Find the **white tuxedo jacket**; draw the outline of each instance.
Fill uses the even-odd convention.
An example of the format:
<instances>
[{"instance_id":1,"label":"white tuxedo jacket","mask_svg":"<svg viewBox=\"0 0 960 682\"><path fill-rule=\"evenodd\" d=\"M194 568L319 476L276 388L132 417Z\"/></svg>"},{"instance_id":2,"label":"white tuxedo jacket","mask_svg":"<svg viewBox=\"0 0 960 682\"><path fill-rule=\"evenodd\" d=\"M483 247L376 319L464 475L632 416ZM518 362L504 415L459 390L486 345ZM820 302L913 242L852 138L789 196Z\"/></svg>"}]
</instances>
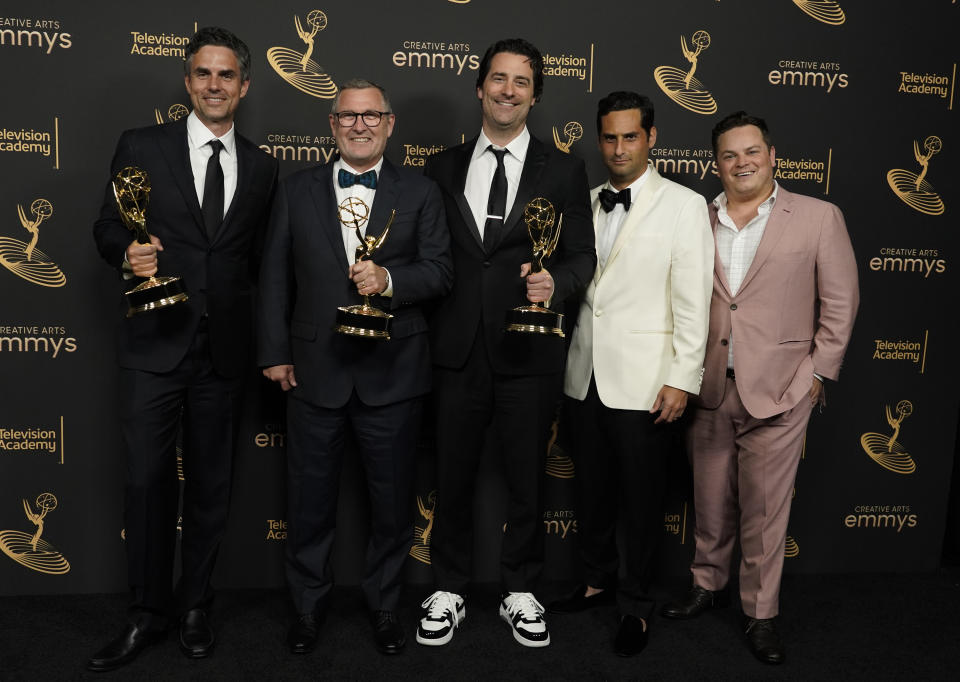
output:
<instances>
[{"instance_id":1,"label":"white tuxedo jacket","mask_svg":"<svg viewBox=\"0 0 960 682\"><path fill-rule=\"evenodd\" d=\"M617 409L650 410L661 387L668 385L697 395L701 384L713 278L714 244L706 204L701 195L659 175L652 163L648 162L650 177L635 195L604 267L598 267L586 291L570 347L564 385L565 394L580 401L585 398L592 373L595 377L599 396L605 406ZM591 191L595 229L601 208L598 198L601 185Z\"/></svg>"}]
</instances>

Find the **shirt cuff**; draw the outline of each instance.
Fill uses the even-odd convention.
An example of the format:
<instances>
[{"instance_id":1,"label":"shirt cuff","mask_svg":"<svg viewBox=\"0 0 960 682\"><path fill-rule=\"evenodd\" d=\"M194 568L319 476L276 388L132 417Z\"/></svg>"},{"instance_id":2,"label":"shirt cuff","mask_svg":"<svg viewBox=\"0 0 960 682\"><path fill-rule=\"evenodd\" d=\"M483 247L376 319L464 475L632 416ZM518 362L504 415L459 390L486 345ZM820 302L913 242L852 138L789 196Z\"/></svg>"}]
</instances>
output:
<instances>
[{"instance_id":1,"label":"shirt cuff","mask_svg":"<svg viewBox=\"0 0 960 682\"><path fill-rule=\"evenodd\" d=\"M393 297L393 286L392 279L389 272L386 268L383 268L386 276L386 287L384 291L379 295L386 297Z\"/></svg>"}]
</instances>

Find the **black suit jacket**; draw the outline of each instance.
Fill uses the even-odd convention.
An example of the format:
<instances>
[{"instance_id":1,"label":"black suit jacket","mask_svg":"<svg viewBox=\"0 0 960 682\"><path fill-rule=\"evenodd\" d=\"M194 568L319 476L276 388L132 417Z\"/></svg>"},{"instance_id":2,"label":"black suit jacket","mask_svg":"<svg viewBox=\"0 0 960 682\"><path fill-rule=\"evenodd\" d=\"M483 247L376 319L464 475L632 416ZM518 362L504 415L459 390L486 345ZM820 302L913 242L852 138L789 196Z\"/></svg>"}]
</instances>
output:
<instances>
[{"instance_id":1,"label":"black suit jacket","mask_svg":"<svg viewBox=\"0 0 960 682\"><path fill-rule=\"evenodd\" d=\"M587 178L583 162L542 143L531 136L515 200L498 243L487 254L464 192L470 159L476 144L475 139L430 157L424 173L438 182L442 190L451 237L455 279L451 295L441 301L431 318L431 336L434 364L456 370L465 364L477 333L478 325L482 327L490 364L496 372L515 375L542 374L562 371L567 346L558 337L503 332L507 309L528 304L525 281L519 277L521 264L532 261L532 244L522 217L524 208L530 199L546 197L563 218L557 249L543 264L554 279L555 291L550 304L552 310L563 313L565 300L584 289L594 274L596 256Z\"/></svg>"},{"instance_id":2,"label":"black suit jacket","mask_svg":"<svg viewBox=\"0 0 960 682\"><path fill-rule=\"evenodd\" d=\"M348 274L349 266L344 249L333 183L333 162L292 174L280 184L269 225L260 277L260 299L258 309L258 363L261 367L293 363L298 384L293 390L295 396L324 408L344 406L354 389L363 402L377 407L428 393L431 382L427 324L420 304L448 292L452 279L449 238L437 185L417 173L401 169L384 159L366 234L381 235L392 209L397 213L384 244L371 259L389 270L394 290L392 297L373 296L370 302L393 313L390 340L363 339L334 332L337 308L363 302Z\"/></svg>"},{"instance_id":3,"label":"black suit jacket","mask_svg":"<svg viewBox=\"0 0 960 682\"><path fill-rule=\"evenodd\" d=\"M168 372L179 364L191 344L203 314L207 313L212 358L216 372L225 377L239 376L250 363L252 340L252 294L263 236L277 180L278 162L237 133L236 138L238 177L236 191L219 230L212 240L208 238L201 214L189 158L186 118L172 123L127 131L121 135L111 166L111 179L124 167L135 166L147 171L152 188L146 213L148 231L159 238L164 250L158 253L158 276L180 275L190 300L165 308L126 317L126 299L119 294L122 317L119 328L118 354L121 367L157 372ZM100 255L111 265L120 271L127 248L134 237L120 219L111 185L108 181L100 216L93 228ZM129 291L142 279L120 279L119 292Z\"/></svg>"}]
</instances>

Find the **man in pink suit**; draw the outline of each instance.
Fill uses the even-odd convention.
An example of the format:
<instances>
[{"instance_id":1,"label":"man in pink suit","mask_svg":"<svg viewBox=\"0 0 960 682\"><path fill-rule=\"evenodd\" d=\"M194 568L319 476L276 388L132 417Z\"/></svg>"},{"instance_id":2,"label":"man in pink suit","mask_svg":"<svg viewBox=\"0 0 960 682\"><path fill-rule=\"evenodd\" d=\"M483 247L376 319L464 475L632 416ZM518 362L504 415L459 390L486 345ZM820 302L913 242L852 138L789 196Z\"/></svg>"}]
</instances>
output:
<instances>
[{"instance_id":1,"label":"man in pink suit","mask_svg":"<svg viewBox=\"0 0 960 682\"><path fill-rule=\"evenodd\" d=\"M775 152L765 121L740 111L723 119L713 129L712 140L723 191L713 202L709 210L717 247L703 383L689 436L694 482L696 522L692 588L682 600L663 607L662 616L687 619L726 603L733 547L738 531L741 545L740 591L746 634L754 654L764 663L782 664L785 652L776 625L786 532L795 477L812 405L823 402L823 380L836 380L853 325L859 299L856 263L842 214L834 204L791 193L774 182Z\"/></svg>"}]
</instances>

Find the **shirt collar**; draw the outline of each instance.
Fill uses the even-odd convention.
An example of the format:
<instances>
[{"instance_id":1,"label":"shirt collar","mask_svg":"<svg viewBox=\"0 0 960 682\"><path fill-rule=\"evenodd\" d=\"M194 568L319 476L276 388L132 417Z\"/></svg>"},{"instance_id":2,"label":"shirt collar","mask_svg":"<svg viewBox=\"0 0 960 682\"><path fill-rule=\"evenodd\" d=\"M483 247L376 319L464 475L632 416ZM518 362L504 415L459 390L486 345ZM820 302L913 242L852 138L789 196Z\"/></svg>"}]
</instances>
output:
<instances>
[{"instance_id":1,"label":"shirt collar","mask_svg":"<svg viewBox=\"0 0 960 682\"><path fill-rule=\"evenodd\" d=\"M651 170L654 166L653 161L648 158L647 167L643 174L627 187L630 191L630 196L631 202L635 199L641 187L645 184L652 174ZM604 188L617 193L619 190L615 189L608 179L604 187Z\"/></svg>"},{"instance_id":2,"label":"shirt collar","mask_svg":"<svg viewBox=\"0 0 960 682\"><path fill-rule=\"evenodd\" d=\"M187 125L188 143L191 149L198 150L202 148L213 139L219 139L224 146L224 150L228 155L233 156L235 151L235 125L231 124L230 129L223 135L218 138L204 125L196 115L195 111L191 111L187 119Z\"/></svg>"},{"instance_id":3,"label":"shirt collar","mask_svg":"<svg viewBox=\"0 0 960 682\"><path fill-rule=\"evenodd\" d=\"M512 156L522 164L524 163L531 136L526 126L524 126L523 130L512 140L504 147L492 143L481 128L481 130L471 160L475 160L485 153L489 145L493 144L497 148L504 148L508 150Z\"/></svg>"},{"instance_id":4,"label":"shirt collar","mask_svg":"<svg viewBox=\"0 0 960 682\"><path fill-rule=\"evenodd\" d=\"M769 213L775 204L778 193L779 187L778 183L774 179L774 188L770 196L758 206L758 215ZM718 211L726 215L728 200L725 192L722 192L713 200L713 204Z\"/></svg>"},{"instance_id":5,"label":"shirt collar","mask_svg":"<svg viewBox=\"0 0 960 682\"><path fill-rule=\"evenodd\" d=\"M345 162L342 158L339 158L335 161L333 170L335 177L340 169L346 170L358 176L361 173ZM367 170L374 170L379 180L380 177L381 169L385 158L382 155L375 166Z\"/></svg>"}]
</instances>

